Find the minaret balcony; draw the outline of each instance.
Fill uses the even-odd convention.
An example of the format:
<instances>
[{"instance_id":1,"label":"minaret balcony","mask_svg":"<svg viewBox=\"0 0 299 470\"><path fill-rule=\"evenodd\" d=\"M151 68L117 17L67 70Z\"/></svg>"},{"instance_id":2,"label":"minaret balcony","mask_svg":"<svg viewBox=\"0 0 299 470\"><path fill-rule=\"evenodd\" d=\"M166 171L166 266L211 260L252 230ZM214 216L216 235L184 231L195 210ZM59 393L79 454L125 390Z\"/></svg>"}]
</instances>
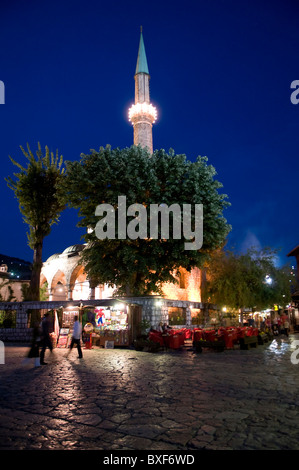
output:
<instances>
[{"instance_id":1,"label":"minaret balcony","mask_svg":"<svg viewBox=\"0 0 299 470\"><path fill-rule=\"evenodd\" d=\"M157 117L157 111L155 107L151 104L145 102L141 103L133 104L129 110L129 120L134 123L135 120L139 118L144 117L148 120L150 120L152 124L156 121Z\"/></svg>"}]
</instances>

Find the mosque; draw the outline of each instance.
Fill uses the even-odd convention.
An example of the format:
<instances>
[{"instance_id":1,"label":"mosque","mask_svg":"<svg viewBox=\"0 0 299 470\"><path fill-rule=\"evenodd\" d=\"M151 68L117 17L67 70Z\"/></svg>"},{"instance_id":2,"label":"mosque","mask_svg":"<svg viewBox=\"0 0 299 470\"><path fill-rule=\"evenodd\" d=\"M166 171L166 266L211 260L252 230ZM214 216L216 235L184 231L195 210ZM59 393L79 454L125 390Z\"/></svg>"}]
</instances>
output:
<instances>
[{"instance_id":1,"label":"mosque","mask_svg":"<svg viewBox=\"0 0 299 470\"><path fill-rule=\"evenodd\" d=\"M88 278L84 270L84 266L80 264L80 256L85 246L84 244L76 244L68 247L61 253L52 254L43 264L41 275L41 287L47 285L49 301L94 300L107 299L112 297L114 289L105 285L94 285ZM152 128L157 116L157 111L150 101L150 89L149 84L150 78L142 31L141 29L136 69L134 77L135 81L135 102L129 110L129 121L133 124L134 145L140 145L153 153L153 143ZM163 299L197 302L201 302L200 288L201 278L201 271L196 267L189 273L182 267L178 279L178 283L166 283L163 287Z\"/></svg>"}]
</instances>

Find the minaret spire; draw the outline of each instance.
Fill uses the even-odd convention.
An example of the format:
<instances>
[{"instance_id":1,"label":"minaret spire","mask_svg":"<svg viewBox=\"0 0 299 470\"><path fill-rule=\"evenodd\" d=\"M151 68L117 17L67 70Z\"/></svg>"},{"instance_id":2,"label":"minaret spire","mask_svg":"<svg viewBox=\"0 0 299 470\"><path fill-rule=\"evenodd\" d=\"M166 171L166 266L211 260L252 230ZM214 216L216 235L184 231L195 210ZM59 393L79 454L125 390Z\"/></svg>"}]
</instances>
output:
<instances>
[{"instance_id":1,"label":"minaret spire","mask_svg":"<svg viewBox=\"0 0 299 470\"><path fill-rule=\"evenodd\" d=\"M135 79L135 104L129 109L129 119L132 123L134 128L134 145L140 145L145 148L147 147L150 153L153 153L152 129L152 125L155 121L157 116L157 110L150 104L150 99L149 82L150 78L142 32L142 25L140 31L140 38L137 61L134 79Z\"/></svg>"},{"instance_id":2,"label":"minaret spire","mask_svg":"<svg viewBox=\"0 0 299 470\"><path fill-rule=\"evenodd\" d=\"M149 73L145 49L142 32L142 25L140 28L140 40L138 54L136 68L135 75L139 73L144 73L148 75L149 75Z\"/></svg>"}]
</instances>

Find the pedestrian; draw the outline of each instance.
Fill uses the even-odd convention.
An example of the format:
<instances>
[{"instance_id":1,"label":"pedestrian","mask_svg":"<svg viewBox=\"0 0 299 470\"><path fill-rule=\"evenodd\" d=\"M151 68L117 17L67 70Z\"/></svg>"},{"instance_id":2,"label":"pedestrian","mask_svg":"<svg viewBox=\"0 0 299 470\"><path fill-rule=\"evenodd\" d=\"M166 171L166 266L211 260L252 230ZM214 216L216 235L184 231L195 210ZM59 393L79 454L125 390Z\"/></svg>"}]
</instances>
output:
<instances>
[{"instance_id":1,"label":"pedestrian","mask_svg":"<svg viewBox=\"0 0 299 470\"><path fill-rule=\"evenodd\" d=\"M41 324L42 334L42 347L40 357L40 365L44 365L48 364L44 362L45 351L47 347L49 348L51 353L52 353L53 349L52 341L50 335L51 329L52 331L51 318L48 311L44 316L44 317Z\"/></svg>"},{"instance_id":2,"label":"pedestrian","mask_svg":"<svg viewBox=\"0 0 299 470\"><path fill-rule=\"evenodd\" d=\"M282 320L280 314L277 319L278 334L281 334Z\"/></svg>"},{"instance_id":3,"label":"pedestrian","mask_svg":"<svg viewBox=\"0 0 299 470\"><path fill-rule=\"evenodd\" d=\"M80 341L81 343L82 326L80 322L79 321L77 314L74 318L75 322L74 323L72 337L69 354L70 354L75 343L77 345L78 351L78 356L81 360L82 356L83 358L81 346Z\"/></svg>"},{"instance_id":4,"label":"pedestrian","mask_svg":"<svg viewBox=\"0 0 299 470\"><path fill-rule=\"evenodd\" d=\"M289 336L289 320L287 316L286 315L284 322L283 327L284 325L284 334L287 336Z\"/></svg>"},{"instance_id":5,"label":"pedestrian","mask_svg":"<svg viewBox=\"0 0 299 470\"><path fill-rule=\"evenodd\" d=\"M41 331L40 326L38 322L36 322L33 329L33 334L31 346L27 358L26 357L23 364L27 364L31 359L34 359L34 363L35 367L39 367L41 365L40 362L39 352L40 348L41 338Z\"/></svg>"},{"instance_id":6,"label":"pedestrian","mask_svg":"<svg viewBox=\"0 0 299 470\"><path fill-rule=\"evenodd\" d=\"M278 318L276 315L273 319L272 330L273 330L273 334L278 334Z\"/></svg>"},{"instance_id":7,"label":"pedestrian","mask_svg":"<svg viewBox=\"0 0 299 470\"><path fill-rule=\"evenodd\" d=\"M289 328L289 318L287 312L288 311L284 311L281 315L281 332L287 336L288 336Z\"/></svg>"}]
</instances>

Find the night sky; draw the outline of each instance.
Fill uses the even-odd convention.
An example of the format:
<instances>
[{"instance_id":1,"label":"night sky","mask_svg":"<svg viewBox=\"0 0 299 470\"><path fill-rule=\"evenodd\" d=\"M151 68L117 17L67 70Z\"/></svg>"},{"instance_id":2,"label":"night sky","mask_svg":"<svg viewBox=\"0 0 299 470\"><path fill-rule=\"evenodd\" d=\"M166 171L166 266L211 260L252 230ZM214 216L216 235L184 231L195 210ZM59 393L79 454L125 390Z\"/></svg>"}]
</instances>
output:
<instances>
[{"instance_id":1,"label":"night sky","mask_svg":"<svg viewBox=\"0 0 299 470\"><path fill-rule=\"evenodd\" d=\"M64 1L60 0L0 0L0 79L5 83L5 104L0 106L0 153L1 163L0 196L2 201L0 243L0 253L32 261L32 251L27 245L27 226L23 223L16 198L3 179L17 170L9 161L9 155L25 164L25 160L19 146L28 144L34 152L38 143L62 154L65 160L78 160L81 154L108 144L114 147L127 147L133 144L133 129L127 118L128 109L134 101L134 79L141 24L151 79L151 101L158 109L158 119L153 128L154 148L174 149L176 153L185 153L191 161L199 155L206 156L217 171L217 179L223 183L222 192L228 194L231 207L225 211L225 216L233 228L228 240L228 245L242 251L250 246L280 248L279 264L288 262L287 253L299 244L298 191L299 158L299 106L291 103L291 83L299 78L299 5L298 1L228 0L191 1L83 0ZM83 230L76 228L78 218L76 210L67 209L44 243L44 260L73 244L82 243Z\"/></svg>"}]
</instances>

